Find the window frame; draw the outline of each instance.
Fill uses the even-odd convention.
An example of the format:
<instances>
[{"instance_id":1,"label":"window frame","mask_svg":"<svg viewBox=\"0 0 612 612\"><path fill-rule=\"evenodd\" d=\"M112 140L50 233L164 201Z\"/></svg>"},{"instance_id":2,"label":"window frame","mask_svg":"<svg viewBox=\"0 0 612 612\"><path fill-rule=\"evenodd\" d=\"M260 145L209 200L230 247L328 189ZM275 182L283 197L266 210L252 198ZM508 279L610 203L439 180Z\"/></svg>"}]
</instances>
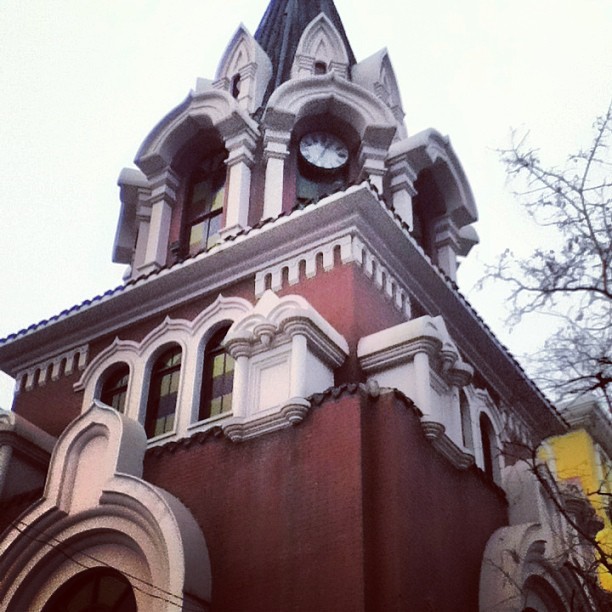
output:
<instances>
[{"instance_id":1,"label":"window frame","mask_svg":"<svg viewBox=\"0 0 612 612\"><path fill-rule=\"evenodd\" d=\"M131 369L128 363L124 361L118 361L106 369L101 376L99 380L96 398L103 403L114 408L121 414L127 414L129 391L132 379L132 374ZM114 401L106 401L110 396L115 397L118 393L122 393L123 401L120 406L115 405ZM110 381L117 377L123 371L123 375L110 388L106 388ZM124 384L117 384L124 378L126 379Z\"/></svg>"},{"instance_id":2,"label":"window frame","mask_svg":"<svg viewBox=\"0 0 612 612\"><path fill-rule=\"evenodd\" d=\"M179 343L171 343L165 345L153 356L148 374L148 386L146 396L146 407L143 424L148 440L172 433L176 430L179 402L180 389L182 381L182 374L185 350ZM160 418L160 404L162 388L169 375L170 379L170 389L174 386L174 379L176 387L174 393L169 393L165 396L174 395L172 411ZM168 419L171 417L171 425L167 427L167 420L163 431L158 432L157 425L161 418ZM179 356L178 362L163 366L164 359L168 359L173 352L172 360Z\"/></svg>"},{"instance_id":3,"label":"window frame","mask_svg":"<svg viewBox=\"0 0 612 612\"><path fill-rule=\"evenodd\" d=\"M213 238L218 235L223 225L223 215L225 211L228 173L226 164L228 153L226 149L212 151L204 156L189 174L185 195L182 236L181 241L183 253L191 255L210 248L219 241ZM198 241L192 241L194 228L199 225L203 225L202 239ZM196 189L200 185L205 185L207 192L201 199L195 200ZM211 235L211 227L215 230ZM202 205L196 205L202 200Z\"/></svg>"},{"instance_id":4,"label":"window frame","mask_svg":"<svg viewBox=\"0 0 612 612\"><path fill-rule=\"evenodd\" d=\"M233 390L235 370L235 361L223 348L222 343L230 327L229 323L218 327L209 338L204 347L202 363L199 395L197 409L197 420L200 422L229 415L232 411ZM222 386L226 387L225 381L227 374L231 372L230 386L231 392L217 396L213 395L214 381L215 360L223 355L223 371L220 377ZM211 403L221 396L221 410L213 412ZM223 401L229 395L229 406L223 407ZM231 363L231 370L226 369L227 363Z\"/></svg>"}]
</instances>

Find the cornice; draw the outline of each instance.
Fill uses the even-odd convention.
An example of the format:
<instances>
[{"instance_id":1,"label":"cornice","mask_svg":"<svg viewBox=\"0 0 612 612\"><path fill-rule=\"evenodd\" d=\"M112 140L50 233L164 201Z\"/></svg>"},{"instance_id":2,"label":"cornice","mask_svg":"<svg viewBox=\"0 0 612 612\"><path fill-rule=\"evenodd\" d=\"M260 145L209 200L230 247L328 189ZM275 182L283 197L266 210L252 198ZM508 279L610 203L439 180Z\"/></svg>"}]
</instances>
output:
<instances>
[{"instance_id":1,"label":"cornice","mask_svg":"<svg viewBox=\"0 0 612 612\"><path fill-rule=\"evenodd\" d=\"M64 312L52 320L34 326L0 342L0 366L11 375L62 351L66 347L88 342L202 296L216 293L240 281L253 277L273 261L279 261L305 250L339 232L349 233L363 242L368 248L398 279L432 316L442 315L447 323L448 331L460 349L464 360L474 365L498 392L513 404L531 426L543 433L560 433L566 429L563 421L535 385L458 290L456 285L433 264L409 233L408 229L387 205L366 182L292 211L239 234L194 257L133 280L125 285Z\"/></svg>"}]
</instances>

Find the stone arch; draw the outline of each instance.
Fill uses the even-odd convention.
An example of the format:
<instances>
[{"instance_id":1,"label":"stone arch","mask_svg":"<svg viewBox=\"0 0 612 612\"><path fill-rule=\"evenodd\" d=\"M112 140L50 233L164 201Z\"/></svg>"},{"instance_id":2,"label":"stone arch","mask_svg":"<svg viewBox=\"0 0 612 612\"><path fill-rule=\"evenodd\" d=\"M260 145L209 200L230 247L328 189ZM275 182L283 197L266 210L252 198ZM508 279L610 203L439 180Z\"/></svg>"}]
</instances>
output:
<instances>
[{"instance_id":1,"label":"stone arch","mask_svg":"<svg viewBox=\"0 0 612 612\"><path fill-rule=\"evenodd\" d=\"M404 113L398 84L387 49L385 48L353 66L352 75L353 81L373 93L390 108L400 127L401 137L405 138L407 134L403 125Z\"/></svg>"},{"instance_id":2,"label":"stone arch","mask_svg":"<svg viewBox=\"0 0 612 612\"><path fill-rule=\"evenodd\" d=\"M0 545L5 552L0 559L0 597L9 612L31 609L41 609L58 588L84 569L114 567L127 578L134 591L139 608L158 612L176 610L178 602L189 602L190 609L206 611L210 597L211 579L209 558L203 534L191 514L181 502L167 492L142 480L142 464L147 442L141 425L103 405L94 403L87 412L75 420L60 436L54 450L42 499L30 508L4 536Z\"/></svg>"},{"instance_id":3,"label":"stone arch","mask_svg":"<svg viewBox=\"0 0 612 612\"><path fill-rule=\"evenodd\" d=\"M267 161L265 191L264 216L272 217L280 213L283 208L295 203L299 175L297 150L299 139L308 132L324 131L344 141L349 153L349 161L332 179L319 177L320 194L315 188L316 195L311 197L323 197L346 187L349 183L369 179L382 192L382 176L385 172L384 161L397 130L396 122L390 110L372 93L332 73L289 80L278 88L271 96L262 121L264 125ZM296 155L290 157L290 150L296 151ZM285 172L285 162L290 171ZM308 194L301 194L308 200Z\"/></svg>"},{"instance_id":4,"label":"stone arch","mask_svg":"<svg viewBox=\"0 0 612 612\"><path fill-rule=\"evenodd\" d=\"M579 584L572 572L559 563L559 557L548 555L549 543L546 526L535 522L500 528L493 533L486 545L481 566L479 604L479 612L493 612L502 608L508 612L522 612L536 602L545 604L547 612L560 612L571 609L593 609L589 602L590 597L586 584ZM532 594L539 597L541 601L529 599Z\"/></svg>"},{"instance_id":5,"label":"stone arch","mask_svg":"<svg viewBox=\"0 0 612 612\"><path fill-rule=\"evenodd\" d=\"M143 420L146 407L151 364L162 349L172 343L179 345L183 352L184 367L189 376L182 377L181 388L181 405L186 407L177 413L178 425L184 434L188 426L195 422L196 398L202 364L202 349L208 339L221 323L232 323L251 311L253 305L244 298L219 296L191 321L167 317L139 342L124 340L117 338L91 361L74 387L75 391L82 391L84 395L83 412L87 410L96 397L96 389L101 376L115 363L124 362L128 364L130 373L126 416L136 420Z\"/></svg>"},{"instance_id":6,"label":"stone arch","mask_svg":"<svg viewBox=\"0 0 612 612\"><path fill-rule=\"evenodd\" d=\"M464 171L450 143L449 139L433 129L427 129L397 144L392 155L397 155L400 151L407 153L408 160L414 173L418 175L424 170L428 170L444 198L444 214L449 215L457 226L461 227L476 221L478 217L475 201Z\"/></svg>"},{"instance_id":7,"label":"stone arch","mask_svg":"<svg viewBox=\"0 0 612 612\"><path fill-rule=\"evenodd\" d=\"M341 35L329 19L324 13L320 13L305 29L299 41L291 71L291 78L297 78L315 75L315 66L321 63L325 64L327 71L336 73L340 77L348 78L349 56Z\"/></svg>"},{"instance_id":8,"label":"stone arch","mask_svg":"<svg viewBox=\"0 0 612 612\"><path fill-rule=\"evenodd\" d=\"M224 141L245 129L254 134L258 133L257 125L246 112L228 92L215 89L209 86L202 91L192 91L184 102L164 117L150 133L141 146L135 160L138 167L149 177L170 166L181 149L198 131L213 128L219 131Z\"/></svg>"},{"instance_id":9,"label":"stone arch","mask_svg":"<svg viewBox=\"0 0 612 612\"><path fill-rule=\"evenodd\" d=\"M389 109L373 94L347 80L337 78L333 73L328 75L288 81L278 88L270 98L263 119L264 126L268 129L290 131L298 120L306 116L325 112L338 117L351 124L362 139L366 138L375 132L381 132L381 136L390 143L395 131L395 120Z\"/></svg>"}]
</instances>

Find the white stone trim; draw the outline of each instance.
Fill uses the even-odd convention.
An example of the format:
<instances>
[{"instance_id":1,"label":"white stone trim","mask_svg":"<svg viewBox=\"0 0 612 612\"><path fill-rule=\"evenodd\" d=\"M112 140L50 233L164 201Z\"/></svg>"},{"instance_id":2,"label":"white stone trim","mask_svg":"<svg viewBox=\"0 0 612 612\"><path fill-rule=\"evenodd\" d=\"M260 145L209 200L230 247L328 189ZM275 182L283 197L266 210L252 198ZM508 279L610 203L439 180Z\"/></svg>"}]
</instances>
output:
<instances>
[{"instance_id":1,"label":"white stone trim","mask_svg":"<svg viewBox=\"0 0 612 612\"><path fill-rule=\"evenodd\" d=\"M148 333L141 342L126 341L116 338L111 345L94 358L74 387L75 391L83 391L83 411L87 410L97 396L100 379L110 367L121 362L126 363L130 369L126 406L126 416L143 424L146 414L151 368L157 356L171 344L177 344L182 349L181 369L174 431L151 439L148 445L154 445L207 428L209 420L198 422L198 410L204 351L206 344L219 325L225 322L230 324L252 310L250 302L241 298L226 298L219 294L215 302L201 312L191 321L166 317L162 323Z\"/></svg>"},{"instance_id":2,"label":"white stone trim","mask_svg":"<svg viewBox=\"0 0 612 612\"><path fill-rule=\"evenodd\" d=\"M336 234L324 241L318 242L290 257L275 260L267 267L255 273L255 296L260 297L268 288L278 292L282 287L286 270L287 286L296 285L299 281L300 264L304 264L306 278L313 278L317 273L317 259L322 256L323 272L330 271L335 267L334 252L340 249L340 265L356 262L362 269L365 275L372 280L379 291L407 318L411 318L411 305L408 290L401 285L397 276L387 267L382 265L382 258L378 256L353 232L344 233Z\"/></svg>"},{"instance_id":3,"label":"white stone trim","mask_svg":"<svg viewBox=\"0 0 612 612\"><path fill-rule=\"evenodd\" d=\"M248 112L252 114L261 106L268 84L272 75L272 65L269 58L244 25L240 24L222 57L218 67L213 87L224 90L231 94L232 82L236 75L240 75L240 88L237 98L239 104Z\"/></svg>"},{"instance_id":4,"label":"white stone trim","mask_svg":"<svg viewBox=\"0 0 612 612\"><path fill-rule=\"evenodd\" d=\"M345 45L338 31L329 19L324 13L321 13L313 19L303 32L297 47L291 71L291 79L315 75L315 64L322 61L328 70L343 78L348 78L349 58Z\"/></svg>"},{"instance_id":5,"label":"white stone trim","mask_svg":"<svg viewBox=\"0 0 612 612\"><path fill-rule=\"evenodd\" d=\"M390 109L395 117L400 129L400 137L404 139L407 135L403 122L404 114L400 92L387 49L384 48L352 67L352 78L354 82L371 91Z\"/></svg>"},{"instance_id":6,"label":"white stone trim","mask_svg":"<svg viewBox=\"0 0 612 612\"><path fill-rule=\"evenodd\" d=\"M211 589L210 563L204 536L190 512L178 499L141 479L146 441L144 431L140 425L103 405L94 404L62 433L53 453L43 497L5 533L0 545L0 599L6 612L41 609L55 591L86 567L113 567L123 574L132 585L139 609L155 612L173 612L187 601L190 609L204 611L210 601Z\"/></svg>"},{"instance_id":7,"label":"white stone trim","mask_svg":"<svg viewBox=\"0 0 612 612\"><path fill-rule=\"evenodd\" d=\"M333 369L342 364L348 354L348 343L303 297L295 295L280 298L268 289L251 312L232 326L225 338L226 351L236 360L235 394L233 400L233 416L222 424L223 431L230 439L237 441L272 432L299 422L304 418L310 405L306 398L333 385ZM273 381L287 381L284 386Z\"/></svg>"},{"instance_id":8,"label":"white stone trim","mask_svg":"<svg viewBox=\"0 0 612 612\"><path fill-rule=\"evenodd\" d=\"M466 469L474 464L474 457L470 451L455 443L446 433L444 425L438 422L422 420L421 426L426 437L432 444L437 451L459 469Z\"/></svg>"},{"instance_id":9,"label":"white stone trim","mask_svg":"<svg viewBox=\"0 0 612 612\"><path fill-rule=\"evenodd\" d=\"M412 399L423 414L423 423L429 438L436 441L437 448L458 466L466 463L465 455L471 455L471 450L463 447L460 412L457 400L457 389L469 383L473 373L472 367L463 361L455 344L451 338L442 317L423 316L359 339L357 354L362 368L370 380L375 380L380 386L396 388Z\"/></svg>"},{"instance_id":10,"label":"white stone trim","mask_svg":"<svg viewBox=\"0 0 612 612\"><path fill-rule=\"evenodd\" d=\"M16 377L15 393L19 393L21 390L30 391L37 387L41 387L48 383L49 371L51 380L55 382L59 380L61 376L68 376L78 371L82 371L86 366L88 357L89 345L85 344L74 348L32 366L19 372ZM62 364L65 365L62 371Z\"/></svg>"}]
</instances>

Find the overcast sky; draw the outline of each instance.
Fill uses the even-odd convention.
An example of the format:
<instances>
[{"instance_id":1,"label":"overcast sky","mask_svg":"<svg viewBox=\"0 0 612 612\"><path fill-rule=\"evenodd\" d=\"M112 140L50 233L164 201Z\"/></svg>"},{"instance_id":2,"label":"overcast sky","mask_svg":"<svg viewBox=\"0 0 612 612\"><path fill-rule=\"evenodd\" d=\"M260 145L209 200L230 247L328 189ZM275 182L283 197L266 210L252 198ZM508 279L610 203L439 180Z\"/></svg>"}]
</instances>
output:
<instances>
[{"instance_id":1,"label":"overcast sky","mask_svg":"<svg viewBox=\"0 0 612 612\"><path fill-rule=\"evenodd\" d=\"M119 204L116 180L122 167L131 166L138 147L153 126L186 96L198 77L213 78L221 54L241 21L253 34L268 2L263 0L0 0L0 255L0 338L120 284L123 268L110 261ZM393 0L335 0L358 61L387 46L399 82L409 134L432 127L449 136L469 178L481 216L476 228L482 240L461 267L459 281L462 291L515 354L530 349L538 340L534 325L508 333L503 327L503 294L495 289L480 294L471 290L485 263L506 247L524 250L545 239L530 228L510 195L495 149L508 145L511 127L531 130L531 139L551 162L562 163L568 152L588 144L592 120L606 109L612 95L612 1L606 0ZM0 378L0 406L10 407L10 383Z\"/></svg>"}]
</instances>

